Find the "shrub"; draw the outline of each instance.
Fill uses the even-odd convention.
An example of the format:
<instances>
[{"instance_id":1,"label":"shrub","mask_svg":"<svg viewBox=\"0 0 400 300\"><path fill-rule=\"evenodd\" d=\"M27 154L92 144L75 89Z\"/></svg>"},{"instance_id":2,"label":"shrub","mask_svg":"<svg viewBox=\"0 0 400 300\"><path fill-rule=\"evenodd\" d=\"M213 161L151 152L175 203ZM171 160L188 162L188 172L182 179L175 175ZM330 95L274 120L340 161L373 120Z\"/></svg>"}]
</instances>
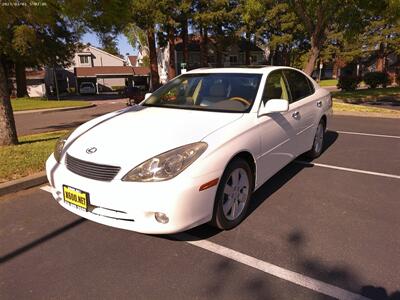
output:
<instances>
[{"instance_id":1,"label":"shrub","mask_svg":"<svg viewBox=\"0 0 400 300\"><path fill-rule=\"evenodd\" d=\"M68 93L73 94L75 94L76 90L75 92L75 87L69 87L68 91L67 89Z\"/></svg>"},{"instance_id":2,"label":"shrub","mask_svg":"<svg viewBox=\"0 0 400 300\"><path fill-rule=\"evenodd\" d=\"M361 78L357 76L349 75L343 75L339 77L339 80L337 86L339 88L342 90L348 91L355 90L360 82L361 82Z\"/></svg>"},{"instance_id":3,"label":"shrub","mask_svg":"<svg viewBox=\"0 0 400 300\"><path fill-rule=\"evenodd\" d=\"M124 86L111 86L112 90L115 91L119 91L124 89L126 87Z\"/></svg>"},{"instance_id":4,"label":"shrub","mask_svg":"<svg viewBox=\"0 0 400 300\"><path fill-rule=\"evenodd\" d=\"M383 72L370 72L365 74L363 79L366 85L367 85L371 88L375 88L381 85L381 86L386 87L389 83L390 82L388 74Z\"/></svg>"}]
</instances>

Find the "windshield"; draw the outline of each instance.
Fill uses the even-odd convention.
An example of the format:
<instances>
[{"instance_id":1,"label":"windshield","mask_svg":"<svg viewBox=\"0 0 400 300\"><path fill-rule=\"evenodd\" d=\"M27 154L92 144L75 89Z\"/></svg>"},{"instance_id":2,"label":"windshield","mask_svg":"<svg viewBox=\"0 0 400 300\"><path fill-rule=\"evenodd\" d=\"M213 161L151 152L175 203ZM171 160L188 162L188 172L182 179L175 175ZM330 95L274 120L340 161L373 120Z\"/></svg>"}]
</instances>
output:
<instances>
[{"instance_id":1,"label":"windshield","mask_svg":"<svg viewBox=\"0 0 400 300\"><path fill-rule=\"evenodd\" d=\"M238 112L244 112L249 111L256 97L262 74L222 73L211 73L209 74L185 74L180 76L169 82L151 95L143 104L145 106L152 106L213 111Z\"/></svg>"}]
</instances>

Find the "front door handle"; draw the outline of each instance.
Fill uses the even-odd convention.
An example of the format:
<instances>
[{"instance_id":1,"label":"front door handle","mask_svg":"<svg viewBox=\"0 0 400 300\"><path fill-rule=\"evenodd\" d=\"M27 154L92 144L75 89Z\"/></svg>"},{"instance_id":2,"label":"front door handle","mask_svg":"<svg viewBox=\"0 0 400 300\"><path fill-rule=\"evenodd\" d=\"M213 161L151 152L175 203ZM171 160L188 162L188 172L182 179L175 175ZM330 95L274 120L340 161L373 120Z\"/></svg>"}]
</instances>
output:
<instances>
[{"instance_id":1,"label":"front door handle","mask_svg":"<svg viewBox=\"0 0 400 300\"><path fill-rule=\"evenodd\" d=\"M295 119L298 119L300 117L300 113L297 111L296 111L292 113L292 117Z\"/></svg>"},{"instance_id":2,"label":"front door handle","mask_svg":"<svg viewBox=\"0 0 400 300\"><path fill-rule=\"evenodd\" d=\"M322 101L320 100L316 102L318 108L319 106L319 108L322 107Z\"/></svg>"}]
</instances>

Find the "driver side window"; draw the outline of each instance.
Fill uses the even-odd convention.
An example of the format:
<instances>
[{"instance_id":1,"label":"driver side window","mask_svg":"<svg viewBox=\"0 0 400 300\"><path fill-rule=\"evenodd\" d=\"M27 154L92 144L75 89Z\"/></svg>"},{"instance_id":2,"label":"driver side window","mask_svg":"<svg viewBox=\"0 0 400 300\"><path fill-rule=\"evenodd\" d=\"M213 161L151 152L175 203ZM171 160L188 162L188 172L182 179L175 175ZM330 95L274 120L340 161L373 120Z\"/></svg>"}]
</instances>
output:
<instances>
[{"instance_id":1,"label":"driver side window","mask_svg":"<svg viewBox=\"0 0 400 300\"><path fill-rule=\"evenodd\" d=\"M285 79L281 70L277 70L279 71L274 71L269 74L264 88L263 96L262 98L264 103L271 99L284 99L290 101L289 96L289 94L287 86Z\"/></svg>"}]
</instances>

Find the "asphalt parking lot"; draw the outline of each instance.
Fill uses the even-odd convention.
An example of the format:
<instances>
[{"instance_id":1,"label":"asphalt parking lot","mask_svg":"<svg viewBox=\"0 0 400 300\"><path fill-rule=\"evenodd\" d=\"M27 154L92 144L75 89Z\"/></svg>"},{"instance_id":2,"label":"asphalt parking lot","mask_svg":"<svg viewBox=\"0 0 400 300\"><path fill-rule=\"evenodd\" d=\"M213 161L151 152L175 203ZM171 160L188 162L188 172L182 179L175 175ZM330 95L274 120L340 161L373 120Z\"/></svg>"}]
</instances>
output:
<instances>
[{"instance_id":1,"label":"asphalt parking lot","mask_svg":"<svg viewBox=\"0 0 400 300\"><path fill-rule=\"evenodd\" d=\"M329 127L325 152L316 161L308 162L300 158L286 167L267 182L253 196L251 213L240 226L233 230L221 232L205 225L178 235L152 236L111 228L79 218L60 207L47 192L38 187L0 198L0 298L5 299L77 299L88 298L111 299L300 299L400 299L400 120L335 116Z\"/></svg>"}]
</instances>

